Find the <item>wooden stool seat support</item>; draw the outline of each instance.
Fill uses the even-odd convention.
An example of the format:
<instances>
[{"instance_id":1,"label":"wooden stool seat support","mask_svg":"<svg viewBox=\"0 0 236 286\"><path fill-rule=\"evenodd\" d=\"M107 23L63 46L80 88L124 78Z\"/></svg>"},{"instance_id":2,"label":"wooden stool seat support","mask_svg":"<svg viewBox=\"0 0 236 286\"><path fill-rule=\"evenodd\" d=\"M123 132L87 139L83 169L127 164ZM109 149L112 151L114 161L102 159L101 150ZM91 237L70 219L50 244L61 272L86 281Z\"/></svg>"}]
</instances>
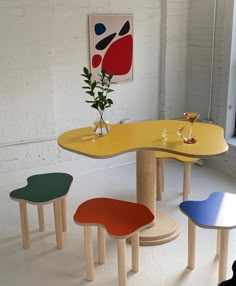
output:
<instances>
[{"instance_id":1,"label":"wooden stool seat support","mask_svg":"<svg viewBox=\"0 0 236 286\"><path fill-rule=\"evenodd\" d=\"M162 193L164 190L164 159L174 159L178 161L183 163L183 201L189 200L188 199L188 197L190 192L191 174L191 170L192 164L198 161L199 160L198 158L194 158L183 156L176 154L166 152L162 152L158 151L157 153L156 151L157 175L157 188L156 186L157 192L157 200L162 200Z\"/></svg>"},{"instance_id":2,"label":"wooden stool seat support","mask_svg":"<svg viewBox=\"0 0 236 286\"><path fill-rule=\"evenodd\" d=\"M15 190L10 193L10 198L19 202L20 210L21 226L23 246L24 249L28 249L30 246L29 229L28 223L27 208L27 203L37 205L38 211L39 231L44 231L45 229L44 215L43 206L44 204L53 203L56 235L57 248L62 250L63 246L63 241L62 230L64 233L67 229L66 206L66 196L68 192L73 179L71 175L64 173L49 173L45 174L39 174L31 176L27 180L27 184L25 187L21 188Z\"/></svg>"},{"instance_id":3,"label":"wooden stool seat support","mask_svg":"<svg viewBox=\"0 0 236 286\"><path fill-rule=\"evenodd\" d=\"M118 274L119 286L123 286L127 285L126 264L126 239L131 238L132 260L132 272L139 272L139 256L138 252L139 246L139 231L140 231L152 225L154 220L154 216L148 208L141 204L119 200L108 198L94 198L83 203L78 207L74 215L74 222L84 227L85 258L86 260L86 280L94 280L94 260L93 251L92 230L92 226L98 226L98 257L99 263L105 263L105 230L107 231L108 235L117 240L118 270Z\"/></svg>"},{"instance_id":4,"label":"wooden stool seat support","mask_svg":"<svg viewBox=\"0 0 236 286\"><path fill-rule=\"evenodd\" d=\"M235 228L236 228L236 195L228 193L220 192L214 192L206 200L200 201L188 201L180 203L180 209L184 214L188 216L188 267L193 269L195 266L195 252L196 230L196 225L203 228L212 229L217 229L217 240L216 255L219 256L219 272L218 281L219 283L225 280L227 271L228 244L229 230Z\"/></svg>"}]
</instances>

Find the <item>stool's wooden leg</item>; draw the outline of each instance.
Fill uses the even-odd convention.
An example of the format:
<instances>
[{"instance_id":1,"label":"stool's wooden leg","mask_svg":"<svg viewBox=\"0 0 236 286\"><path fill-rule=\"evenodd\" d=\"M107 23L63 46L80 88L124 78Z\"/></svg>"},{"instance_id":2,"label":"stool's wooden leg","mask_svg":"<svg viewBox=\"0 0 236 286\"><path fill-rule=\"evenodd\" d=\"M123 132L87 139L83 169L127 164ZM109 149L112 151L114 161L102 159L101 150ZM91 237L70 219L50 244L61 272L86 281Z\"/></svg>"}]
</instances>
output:
<instances>
[{"instance_id":1,"label":"stool's wooden leg","mask_svg":"<svg viewBox=\"0 0 236 286\"><path fill-rule=\"evenodd\" d=\"M92 226L84 226L84 239L85 251L86 269L86 279L90 281L94 280L94 262L93 247L92 230Z\"/></svg>"},{"instance_id":2,"label":"stool's wooden leg","mask_svg":"<svg viewBox=\"0 0 236 286\"><path fill-rule=\"evenodd\" d=\"M131 239L132 255L132 271L134 272L138 272L139 270L139 234L138 232L132 236Z\"/></svg>"},{"instance_id":3,"label":"stool's wooden leg","mask_svg":"<svg viewBox=\"0 0 236 286\"><path fill-rule=\"evenodd\" d=\"M55 228L56 236L57 248L59 249L63 249L63 244L62 227L61 211L61 207L60 200L55 200L57 201L53 201L54 213Z\"/></svg>"},{"instance_id":4,"label":"stool's wooden leg","mask_svg":"<svg viewBox=\"0 0 236 286\"><path fill-rule=\"evenodd\" d=\"M156 199L160 201L161 199L162 201L162 193L164 190L164 159L160 158L156 158L156 179Z\"/></svg>"},{"instance_id":5,"label":"stool's wooden leg","mask_svg":"<svg viewBox=\"0 0 236 286\"><path fill-rule=\"evenodd\" d=\"M220 249L219 266L219 283L225 280L226 279L227 269L228 248L229 229L223 229L221 230L220 245Z\"/></svg>"},{"instance_id":6,"label":"stool's wooden leg","mask_svg":"<svg viewBox=\"0 0 236 286\"><path fill-rule=\"evenodd\" d=\"M192 268L191 269L195 268L195 253L196 235L196 227L194 223L189 219L188 220L188 268Z\"/></svg>"},{"instance_id":7,"label":"stool's wooden leg","mask_svg":"<svg viewBox=\"0 0 236 286\"><path fill-rule=\"evenodd\" d=\"M45 230L45 226L44 215L43 205L41 204L37 206L38 208L38 213L39 227L39 231L42 232Z\"/></svg>"},{"instance_id":8,"label":"stool's wooden leg","mask_svg":"<svg viewBox=\"0 0 236 286\"><path fill-rule=\"evenodd\" d=\"M220 255L220 244L221 234L221 230L218 229L217 232L217 236L216 251L216 256L219 257Z\"/></svg>"},{"instance_id":9,"label":"stool's wooden leg","mask_svg":"<svg viewBox=\"0 0 236 286\"><path fill-rule=\"evenodd\" d=\"M27 207L26 202L21 201L19 202L20 212L21 225L22 235L23 247L24 249L28 249L30 247L29 230L28 224Z\"/></svg>"},{"instance_id":10,"label":"stool's wooden leg","mask_svg":"<svg viewBox=\"0 0 236 286\"><path fill-rule=\"evenodd\" d=\"M63 232L66 232L67 230L67 208L66 201L66 197L65 197L60 201L61 203L61 207L62 223L62 228Z\"/></svg>"},{"instance_id":11,"label":"stool's wooden leg","mask_svg":"<svg viewBox=\"0 0 236 286\"><path fill-rule=\"evenodd\" d=\"M189 200L188 199L188 198L190 191L191 174L191 165L193 164L189 163L184 163L184 167L183 180L183 201Z\"/></svg>"},{"instance_id":12,"label":"stool's wooden leg","mask_svg":"<svg viewBox=\"0 0 236 286\"><path fill-rule=\"evenodd\" d=\"M99 226L98 225L97 231L98 229L98 260L100 264L104 264L106 259L105 250L106 249L105 246L105 231L103 227Z\"/></svg>"},{"instance_id":13,"label":"stool's wooden leg","mask_svg":"<svg viewBox=\"0 0 236 286\"><path fill-rule=\"evenodd\" d=\"M118 264L118 274L119 286L126 286L127 284L126 264L126 240L124 239L117 239L117 246Z\"/></svg>"}]
</instances>

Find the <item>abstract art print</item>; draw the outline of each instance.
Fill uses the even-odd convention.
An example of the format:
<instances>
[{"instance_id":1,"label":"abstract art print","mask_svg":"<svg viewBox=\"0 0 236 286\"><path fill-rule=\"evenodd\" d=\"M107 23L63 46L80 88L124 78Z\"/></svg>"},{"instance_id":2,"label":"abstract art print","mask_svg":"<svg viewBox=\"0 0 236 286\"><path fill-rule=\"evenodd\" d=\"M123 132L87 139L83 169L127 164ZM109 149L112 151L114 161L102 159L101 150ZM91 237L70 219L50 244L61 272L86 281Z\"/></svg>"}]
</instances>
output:
<instances>
[{"instance_id":1,"label":"abstract art print","mask_svg":"<svg viewBox=\"0 0 236 286\"><path fill-rule=\"evenodd\" d=\"M90 57L91 71L94 77L99 74L102 69L105 69L107 74L113 74L112 82L116 83L133 81L133 20L132 15L90 15L89 18L90 51Z\"/></svg>"}]
</instances>

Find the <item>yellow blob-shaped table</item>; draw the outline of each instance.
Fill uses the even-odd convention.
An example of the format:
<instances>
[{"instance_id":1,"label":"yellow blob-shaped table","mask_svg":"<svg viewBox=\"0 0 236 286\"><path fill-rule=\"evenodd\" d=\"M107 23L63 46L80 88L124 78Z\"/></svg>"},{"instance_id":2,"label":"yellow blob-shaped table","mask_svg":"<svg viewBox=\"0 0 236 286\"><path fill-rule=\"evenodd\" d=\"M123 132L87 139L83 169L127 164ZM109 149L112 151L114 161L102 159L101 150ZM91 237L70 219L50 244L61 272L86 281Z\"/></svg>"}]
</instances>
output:
<instances>
[{"instance_id":1,"label":"yellow blob-shaped table","mask_svg":"<svg viewBox=\"0 0 236 286\"><path fill-rule=\"evenodd\" d=\"M165 138L162 137L162 130L166 129L174 133L181 129L187 123L183 121L173 120L159 120L155 121L148 121L132 123L112 125L110 133L103 137L99 137L94 134L91 127L80 128L66 132L58 137L58 145L66 150L89 157L99 159L109 158L129 152L136 151L136 179L137 183L136 187L137 201L147 206L156 217L156 222L154 226L145 230L140 233L140 245L156 245L165 243L174 239L179 235L180 229L176 221L172 218L162 213L156 212L156 151L162 151L191 157L202 158L210 158L223 154L228 151L228 146L224 138L224 132L223 128L212 124L202 123L195 123L193 132L198 141L194 144L185 144L180 136L176 135Z\"/></svg>"}]
</instances>

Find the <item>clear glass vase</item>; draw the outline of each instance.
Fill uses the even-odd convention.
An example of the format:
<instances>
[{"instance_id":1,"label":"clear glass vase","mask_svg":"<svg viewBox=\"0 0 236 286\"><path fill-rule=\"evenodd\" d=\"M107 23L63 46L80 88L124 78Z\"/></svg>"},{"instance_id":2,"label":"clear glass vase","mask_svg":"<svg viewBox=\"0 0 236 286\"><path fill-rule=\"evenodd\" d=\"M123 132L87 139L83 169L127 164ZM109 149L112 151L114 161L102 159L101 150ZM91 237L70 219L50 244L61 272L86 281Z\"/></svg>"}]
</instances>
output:
<instances>
[{"instance_id":1,"label":"clear glass vase","mask_svg":"<svg viewBox=\"0 0 236 286\"><path fill-rule=\"evenodd\" d=\"M98 111L98 115L97 119L93 122L92 127L94 133L99 136L104 136L109 133L110 129L111 129L111 125L107 119L106 119L104 115L104 111Z\"/></svg>"}]
</instances>

